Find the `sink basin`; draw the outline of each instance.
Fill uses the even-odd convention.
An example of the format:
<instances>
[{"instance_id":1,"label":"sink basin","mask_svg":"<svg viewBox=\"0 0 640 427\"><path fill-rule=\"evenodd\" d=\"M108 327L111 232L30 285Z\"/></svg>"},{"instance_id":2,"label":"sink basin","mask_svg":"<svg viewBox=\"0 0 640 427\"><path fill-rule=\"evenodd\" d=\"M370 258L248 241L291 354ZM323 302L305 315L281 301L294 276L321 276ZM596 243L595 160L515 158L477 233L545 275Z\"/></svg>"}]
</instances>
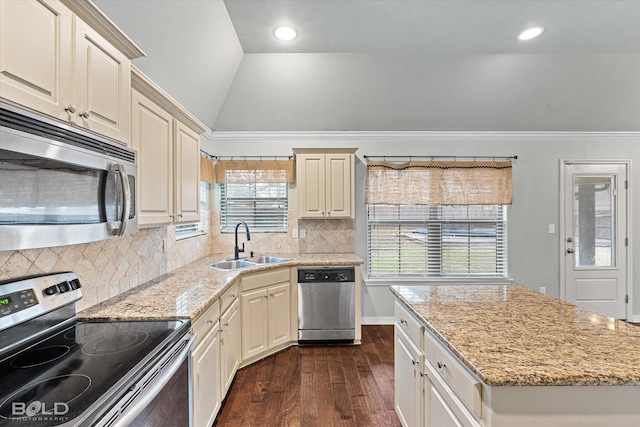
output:
<instances>
[{"instance_id":1,"label":"sink basin","mask_svg":"<svg viewBox=\"0 0 640 427\"><path fill-rule=\"evenodd\" d=\"M212 267L221 270L231 270L250 267L255 267L256 263L245 260L224 260L218 261L209 265Z\"/></svg>"},{"instance_id":2,"label":"sink basin","mask_svg":"<svg viewBox=\"0 0 640 427\"><path fill-rule=\"evenodd\" d=\"M266 264L277 263L292 260L289 258L284 258L276 256L270 256L265 255L261 256L258 256L246 259L249 261L253 263L260 264Z\"/></svg>"}]
</instances>

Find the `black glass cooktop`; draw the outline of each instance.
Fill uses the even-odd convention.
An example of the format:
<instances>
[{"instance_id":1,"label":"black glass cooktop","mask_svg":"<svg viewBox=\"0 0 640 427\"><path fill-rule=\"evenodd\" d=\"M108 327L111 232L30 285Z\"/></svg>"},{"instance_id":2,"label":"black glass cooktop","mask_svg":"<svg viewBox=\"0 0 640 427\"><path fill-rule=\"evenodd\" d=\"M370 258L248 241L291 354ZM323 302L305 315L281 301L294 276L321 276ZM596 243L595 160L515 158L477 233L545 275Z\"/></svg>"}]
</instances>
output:
<instances>
[{"instance_id":1,"label":"black glass cooktop","mask_svg":"<svg viewBox=\"0 0 640 427\"><path fill-rule=\"evenodd\" d=\"M80 417L89 408L93 409L103 401L103 396L110 396L137 378L136 374L154 356L183 335L180 331L188 329L188 323L177 321L141 321L137 322L78 322L0 362L0 425L56 426Z\"/></svg>"}]
</instances>

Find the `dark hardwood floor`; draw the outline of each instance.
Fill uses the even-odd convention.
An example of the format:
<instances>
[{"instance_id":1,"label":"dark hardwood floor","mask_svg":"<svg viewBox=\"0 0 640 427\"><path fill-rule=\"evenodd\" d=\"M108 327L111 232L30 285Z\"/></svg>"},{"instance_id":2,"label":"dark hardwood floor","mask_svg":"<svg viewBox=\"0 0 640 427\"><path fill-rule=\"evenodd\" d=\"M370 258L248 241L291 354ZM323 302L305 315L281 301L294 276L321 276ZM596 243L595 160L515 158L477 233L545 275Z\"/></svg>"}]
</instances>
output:
<instances>
[{"instance_id":1,"label":"dark hardwood floor","mask_svg":"<svg viewBox=\"0 0 640 427\"><path fill-rule=\"evenodd\" d=\"M237 375L214 425L218 427L236 426L302 426L306 427L351 426L363 427L380 426L401 426L394 409L393 325L367 325L362 327L362 344L357 346L294 346L238 371Z\"/></svg>"}]
</instances>

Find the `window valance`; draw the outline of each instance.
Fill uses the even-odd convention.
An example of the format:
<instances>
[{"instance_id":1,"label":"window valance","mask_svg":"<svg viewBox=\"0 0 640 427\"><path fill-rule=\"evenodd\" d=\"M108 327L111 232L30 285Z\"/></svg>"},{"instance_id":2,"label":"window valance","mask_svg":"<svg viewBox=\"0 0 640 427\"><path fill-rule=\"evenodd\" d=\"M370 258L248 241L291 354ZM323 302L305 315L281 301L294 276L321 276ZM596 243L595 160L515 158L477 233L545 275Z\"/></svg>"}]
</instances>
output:
<instances>
[{"instance_id":1,"label":"window valance","mask_svg":"<svg viewBox=\"0 0 640 427\"><path fill-rule=\"evenodd\" d=\"M218 160L215 165L215 178L217 183L254 183L258 182L265 183L290 183L294 182L294 163L292 159L286 160Z\"/></svg>"},{"instance_id":2,"label":"window valance","mask_svg":"<svg viewBox=\"0 0 640 427\"><path fill-rule=\"evenodd\" d=\"M214 172L213 163L212 159L206 156L202 155L200 157L200 181L212 183L214 182Z\"/></svg>"},{"instance_id":3,"label":"window valance","mask_svg":"<svg viewBox=\"0 0 640 427\"><path fill-rule=\"evenodd\" d=\"M365 203L372 205L378 204L393 205L510 205L512 201L512 161L411 161L403 163L368 161L365 188Z\"/></svg>"}]
</instances>

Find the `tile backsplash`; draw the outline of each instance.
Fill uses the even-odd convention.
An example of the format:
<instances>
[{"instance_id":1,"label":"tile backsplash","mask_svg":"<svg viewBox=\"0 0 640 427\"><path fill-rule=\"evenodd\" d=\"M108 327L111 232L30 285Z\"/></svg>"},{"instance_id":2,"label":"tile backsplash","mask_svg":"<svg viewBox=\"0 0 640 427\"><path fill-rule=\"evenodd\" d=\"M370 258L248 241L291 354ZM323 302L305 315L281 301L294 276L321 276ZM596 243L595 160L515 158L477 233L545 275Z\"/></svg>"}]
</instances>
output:
<instances>
[{"instance_id":1,"label":"tile backsplash","mask_svg":"<svg viewBox=\"0 0 640 427\"><path fill-rule=\"evenodd\" d=\"M74 271L83 283L83 299L76 304L78 311L92 306L174 270L212 253L226 253L233 257L234 233L220 233L220 211L210 211L210 234L175 241L175 226L170 226L142 229L137 233L113 239L84 244L25 250L0 252L0 281L31 275L64 271ZM338 253L350 253L354 252L353 237L353 220L299 220L292 209L289 214L289 233L252 233L250 242L245 243L246 255L252 250L257 254ZM293 239L291 231L295 228L306 230L306 238ZM244 241L244 234L240 241Z\"/></svg>"},{"instance_id":2,"label":"tile backsplash","mask_svg":"<svg viewBox=\"0 0 640 427\"><path fill-rule=\"evenodd\" d=\"M142 229L137 233L113 239L84 244L15 251L0 251L0 281L24 276L63 271L74 271L83 283L83 299L76 304L78 311L101 302L209 254L211 249L208 236L202 236L176 241L174 226ZM166 251L163 251L165 239L168 246Z\"/></svg>"}]
</instances>

